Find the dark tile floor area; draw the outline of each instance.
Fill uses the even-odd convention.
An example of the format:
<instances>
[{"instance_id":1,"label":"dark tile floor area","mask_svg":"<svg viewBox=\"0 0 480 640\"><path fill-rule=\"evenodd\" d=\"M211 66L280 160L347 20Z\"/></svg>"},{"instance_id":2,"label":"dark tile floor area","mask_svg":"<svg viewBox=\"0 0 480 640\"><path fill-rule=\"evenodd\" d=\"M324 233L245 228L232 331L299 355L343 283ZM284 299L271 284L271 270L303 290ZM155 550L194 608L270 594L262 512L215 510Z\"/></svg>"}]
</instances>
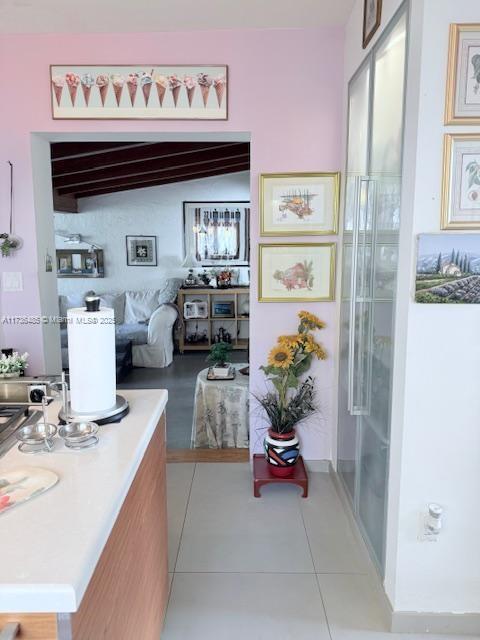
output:
<instances>
[{"instance_id":1,"label":"dark tile floor area","mask_svg":"<svg viewBox=\"0 0 480 640\"><path fill-rule=\"evenodd\" d=\"M119 389L151 388L166 388L169 393L169 400L167 410L167 444L169 449L181 449L190 448L191 433L193 413L195 384L198 372L206 367L206 352L187 352L182 355L176 353L172 364L168 367L159 369L141 368L134 369L119 385ZM247 351L233 351L230 357L231 362L246 362L247 356Z\"/></svg>"}]
</instances>

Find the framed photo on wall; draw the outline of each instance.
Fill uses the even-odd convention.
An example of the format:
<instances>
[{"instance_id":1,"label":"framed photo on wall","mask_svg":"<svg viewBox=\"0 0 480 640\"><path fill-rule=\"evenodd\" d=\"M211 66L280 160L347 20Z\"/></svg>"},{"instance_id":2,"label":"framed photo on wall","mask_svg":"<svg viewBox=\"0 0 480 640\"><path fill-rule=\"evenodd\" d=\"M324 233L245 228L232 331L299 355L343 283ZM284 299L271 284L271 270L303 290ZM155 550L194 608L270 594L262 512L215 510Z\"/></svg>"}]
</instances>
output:
<instances>
[{"instance_id":1,"label":"framed photo on wall","mask_svg":"<svg viewBox=\"0 0 480 640\"><path fill-rule=\"evenodd\" d=\"M480 125L480 23L478 24L451 24L450 31L449 59L447 82L446 102L445 125Z\"/></svg>"},{"instance_id":2,"label":"framed photo on wall","mask_svg":"<svg viewBox=\"0 0 480 640\"><path fill-rule=\"evenodd\" d=\"M363 34L363 48L366 48L381 24L382 6L382 0L364 0Z\"/></svg>"},{"instance_id":3,"label":"framed photo on wall","mask_svg":"<svg viewBox=\"0 0 480 640\"><path fill-rule=\"evenodd\" d=\"M50 70L50 87L52 106L53 119L177 119L228 120L228 69L226 65L168 65L146 64L141 65L51 65Z\"/></svg>"},{"instance_id":4,"label":"framed photo on wall","mask_svg":"<svg viewBox=\"0 0 480 640\"><path fill-rule=\"evenodd\" d=\"M127 266L157 266L157 257L156 236L126 236L127 260Z\"/></svg>"},{"instance_id":5,"label":"framed photo on wall","mask_svg":"<svg viewBox=\"0 0 480 640\"><path fill-rule=\"evenodd\" d=\"M340 192L340 175L337 171L333 173L301 173L261 174L260 179L260 198L261 236L267 236L334 235L338 230L338 216Z\"/></svg>"},{"instance_id":6,"label":"framed photo on wall","mask_svg":"<svg viewBox=\"0 0 480 640\"><path fill-rule=\"evenodd\" d=\"M445 138L444 151L444 169L442 195L442 206L441 229L480 229L480 134L447 134Z\"/></svg>"},{"instance_id":7,"label":"framed photo on wall","mask_svg":"<svg viewBox=\"0 0 480 640\"><path fill-rule=\"evenodd\" d=\"M335 271L335 243L304 243L294 244L287 243L283 244L259 244L259 291L258 296L260 302L287 302L330 301L334 300Z\"/></svg>"}]
</instances>

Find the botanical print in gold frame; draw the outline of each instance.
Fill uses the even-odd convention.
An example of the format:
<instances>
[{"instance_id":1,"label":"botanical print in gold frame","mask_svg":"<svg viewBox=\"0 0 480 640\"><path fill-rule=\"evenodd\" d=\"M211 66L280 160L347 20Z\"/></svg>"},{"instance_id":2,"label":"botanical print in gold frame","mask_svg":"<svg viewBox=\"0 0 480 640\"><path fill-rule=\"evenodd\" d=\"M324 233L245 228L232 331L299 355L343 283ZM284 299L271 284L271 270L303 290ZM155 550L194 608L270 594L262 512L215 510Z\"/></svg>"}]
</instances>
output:
<instances>
[{"instance_id":1,"label":"botanical print in gold frame","mask_svg":"<svg viewBox=\"0 0 480 640\"><path fill-rule=\"evenodd\" d=\"M141 65L50 65L50 88L53 119L103 119L228 120L228 67L224 65L171 65L145 64Z\"/></svg>"},{"instance_id":2,"label":"botanical print in gold frame","mask_svg":"<svg viewBox=\"0 0 480 640\"><path fill-rule=\"evenodd\" d=\"M444 167L442 193L442 204L441 229L452 229L465 230L480 229L480 134L446 134L444 148Z\"/></svg>"},{"instance_id":3,"label":"botanical print in gold frame","mask_svg":"<svg viewBox=\"0 0 480 640\"><path fill-rule=\"evenodd\" d=\"M363 36L363 49L366 48L380 26L381 22L382 6L382 0L364 0Z\"/></svg>"},{"instance_id":4,"label":"botanical print in gold frame","mask_svg":"<svg viewBox=\"0 0 480 640\"><path fill-rule=\"evenodd\" d=\"M259 275L258 290L258 298L260 302L306 302L333 301L335 288L335 261L336 243L273 243L259 245L259 256L258 271Z\"/></svg>"},{"instance_id":5,"label":"botanical print in gold frame","mask_svg":"<svg viewBox=\"0 0 480 640\"><path fill-rule=\"evenodd\" d=\"M448 60L448 68L446 98L445 125L480 125L480 23L478 24L450 24L450 38Z\"/></svg>"},{"instance_id":6,"label":"botanical print in gold frame","mask_svg":"<svg viewBox=\"0 0 480 640\"><path fill-rule=\"evenodd\" d=\"M260 195L261 236L274 236L335 235L338 231L338 217L340 193L340 172L325 172L323 173L276 173L260 175L259 189Z\"/></svg>"}]
</instances>

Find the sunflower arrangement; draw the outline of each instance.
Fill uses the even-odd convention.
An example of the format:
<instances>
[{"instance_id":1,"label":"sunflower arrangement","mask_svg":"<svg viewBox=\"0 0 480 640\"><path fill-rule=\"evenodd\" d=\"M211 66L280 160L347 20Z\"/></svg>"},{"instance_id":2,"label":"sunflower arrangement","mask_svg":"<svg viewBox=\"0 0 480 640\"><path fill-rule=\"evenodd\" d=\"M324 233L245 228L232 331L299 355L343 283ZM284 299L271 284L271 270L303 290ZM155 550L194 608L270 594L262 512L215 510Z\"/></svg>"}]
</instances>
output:
<instances>
[{"instance_id":1,"label":"sunflower arrangement","mask_svg":"<svg viewBox=\"0 0 480 640\"><path fill-rule=\"evenodd\" d=\"M314 358L325 360L328 356L323 346L315 340L314 332L324 328L325 324L313 314L306 311L299 311L299 324L296 334L280 336L268 356L268 364L261 367L268 379L273 384L274 390L261 397L256 398L267 414L273 431L279 433L285 433L290 431L300 422L315 412L314 397L315 393L313 380L310 376L302 382L301 378L309 371Z\"/></svg>"}]
</instances>

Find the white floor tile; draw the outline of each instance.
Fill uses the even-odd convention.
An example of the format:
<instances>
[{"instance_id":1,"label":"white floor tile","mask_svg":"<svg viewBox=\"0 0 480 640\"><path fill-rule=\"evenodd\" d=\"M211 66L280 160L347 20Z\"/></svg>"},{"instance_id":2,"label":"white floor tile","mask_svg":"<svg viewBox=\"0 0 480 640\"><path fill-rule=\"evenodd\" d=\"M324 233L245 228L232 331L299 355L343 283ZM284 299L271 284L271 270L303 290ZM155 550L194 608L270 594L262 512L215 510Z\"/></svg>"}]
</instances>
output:
<instances>
[{"instance_id":1,"label":"white floor tile","mask_svg":"<svg viewBox=\"0 0 480 640\"><path fill-rule=\"evenodd\" d=\"M273 572L286 573L293 572L306 573L314 571L312 560L301 515L297 488L285 485L272 485L263 488L261 499L254 498L252 492L252 478L249 464L198 464L196 470L176 567L176 572Z\"/></svg>"},{"instance_id":2,"label":"white floor tile","mask_svg":"<svg viewBox=\"0 0 480 640\"><path fill-rule=\"evenodd\" d=\"M334 485L328 473L309 473L309 498L300 502L315 567L316 573L368 573L368 563L364 550L360 548L354 536L346 513L338 496Z\"/></svg>"},{"instance_id":3,"label":"white floor tile","mask_svg":"<svg viewBox=\"0 0 480 640\"><path fill-rule=\"evenodd\" d=\"M332 640L461 640L461 636L422 634L393 634L388 632L386 623L382 616L380 601L371 578L364 575L332 575L320 574L318 578L331 634Z\"/></svg>"},{"instance_id":4,"label":"white floor tile","mask_svg":"<svg viewBox=\"0 0 480 640\"><path fill-rule=\"evenodd\" d=\"M322 602L314 575L256 574L210 574L175 574L162 640L245 640L329 640Z\"/></svg>"},{"instance_id":5,"label":"white floor tile","mask_svg":"<svg viewBox=\"0 0 480 640\"><path fill-rule=\"evenodd\" d=\"M170 572L174 571L182 529L185 517L188 499L195 467L195 463L173 463L167 465L167 498L168 520L168 559Z\"/></svg>"}]
</instances>

